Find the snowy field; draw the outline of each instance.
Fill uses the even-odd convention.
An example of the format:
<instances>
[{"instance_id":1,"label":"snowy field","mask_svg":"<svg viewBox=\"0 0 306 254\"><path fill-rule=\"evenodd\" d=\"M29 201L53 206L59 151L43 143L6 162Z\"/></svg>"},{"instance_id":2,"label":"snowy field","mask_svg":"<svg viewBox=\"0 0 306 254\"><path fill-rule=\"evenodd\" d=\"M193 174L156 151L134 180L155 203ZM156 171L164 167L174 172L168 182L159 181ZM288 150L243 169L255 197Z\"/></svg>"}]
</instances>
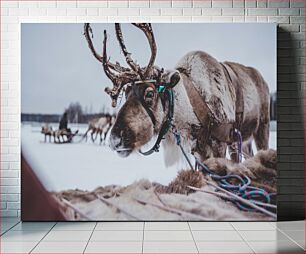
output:
<instances>
[{"instance_id":1,"label":"snowy field","mask_svg":"<svg viewBox=\"0 0 306 254\"><path fill-rule=\"evenodd\" d=\"M73 189L92 190L99 186L103 186L112 184L121 185L127 185L143 178L163 184L168 184L184 166L178 165L166 168L164 164L162 148L159 153L155 153L149 156L143 156L139 154L133 154L126 158L121 158L106 145L99 145L98 139L94 145L89 138L87 142L84 141L80 142L81 137L78 136L74 138L74 143L64 144L44 143L44 135L40 134L41 124L37 123L27 124L23 123L21 128L22 146L22 152L25 157L48 190L53 191L59 191L69 189ZM274 122L272 124L269 143L270 148L276 149L276 127ZM74 132L78 128L80 133L85 133L87 125L80 125L76 126L70 125Z\"/></svg>"}]
</instances>

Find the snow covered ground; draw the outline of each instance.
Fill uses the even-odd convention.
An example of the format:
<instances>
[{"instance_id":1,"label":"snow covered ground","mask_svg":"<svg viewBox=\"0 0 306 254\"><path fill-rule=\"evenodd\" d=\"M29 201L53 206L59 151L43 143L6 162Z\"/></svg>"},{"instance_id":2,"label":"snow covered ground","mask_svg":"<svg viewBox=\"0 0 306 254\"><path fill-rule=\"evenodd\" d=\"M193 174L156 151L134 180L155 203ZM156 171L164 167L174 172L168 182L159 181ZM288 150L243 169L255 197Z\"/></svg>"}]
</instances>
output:
<instances>
[{"instance_id":1,"label":"snow covered ground","mask_svg":"<svg viewBox=\"0 0 306 254\"><path fill-rule=\"evenodd\" d=\"M75 137L75 143L66 144L44 143L44 137L40 132L41 128L41 124L36 123L28 124L23 123L21 128L22 146L22 152L25 157L48 190L53 191L59 191L67 189L73 189L92 190L99 186L114 184L119 185L128 185L135 181L143 178L164 184L168 184L176 175L178 170L182 169L182 166L165 167L163 159L163 151L147 156L136 154L131 155L127 158L121 158L107 146L99 146L98 139L94 145L89 139L88 142L78 142L81 137ZM275 122L270 135L270 148L276 149L276 139ZM71 126L73 131L77 129L83 134L86 130L86 125Z\"/></svg>"}]
</instances>

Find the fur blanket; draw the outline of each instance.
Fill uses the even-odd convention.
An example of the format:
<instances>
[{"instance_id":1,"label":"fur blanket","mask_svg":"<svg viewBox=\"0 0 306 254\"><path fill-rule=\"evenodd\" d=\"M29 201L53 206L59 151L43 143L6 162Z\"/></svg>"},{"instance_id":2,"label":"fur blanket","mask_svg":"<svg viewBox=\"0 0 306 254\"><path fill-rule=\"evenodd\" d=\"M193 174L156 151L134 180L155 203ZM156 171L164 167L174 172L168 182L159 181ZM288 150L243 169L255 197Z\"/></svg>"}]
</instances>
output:
<instances>
[{"instance_id":1,"label":"fur blanket","mask_svg":"<svg viewBox=\"0 0 306 254\"><path fill-rule=\"evenodd\" d=\"M230 201L225 200L212 194L191 190L187 186L193 186L208 191L214 192L215 188L206 184L207 180L212 181L209 176L204 176L201 172L197 172L189 170L185 170L178 173L178 175L169 185L165 186L145 180L139 181L125 187L110 185L112 186L99 187L91 192L79 190L69 190L56 193L52 193L54 197L59 203L62 210L66 215L67 220L159 220L203 221L215 220L219 221L224 220L230 221L237 220L273 220L269 216L256 212L246 212L241 210L234 204ZM269 192L276 192L276 151L272 150L260 151L253 157L246 160L242 163L236 164L226 159L218 158L212 158L205 161L209 168L220 175L232 174L247 175L252 179L252 185L263 188Z\"/></svg>"}]
</instances>

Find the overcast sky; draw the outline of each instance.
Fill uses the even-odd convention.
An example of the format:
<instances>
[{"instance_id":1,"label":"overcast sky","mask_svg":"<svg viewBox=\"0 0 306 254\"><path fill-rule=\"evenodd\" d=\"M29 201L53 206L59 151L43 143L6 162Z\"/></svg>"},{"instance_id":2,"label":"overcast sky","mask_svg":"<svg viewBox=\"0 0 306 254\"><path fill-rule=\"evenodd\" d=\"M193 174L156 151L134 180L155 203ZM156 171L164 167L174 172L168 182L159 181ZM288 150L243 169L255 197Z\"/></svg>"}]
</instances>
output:
<instances>
[{"instance_id":1,"label":"overcast sky","mask_svg":"<svg viewBox=\"0 0 306 254\"><path fill-rule=\"evenodd\" d=\"M111 110L111 100L104 92L104 88L112 85L104 73L101 65L92 55L83 34L83 24L22 24L21 34L22 44L21 75L22 89L22 113L62 113L70 102L80 102L83 107L91 108L93 112L97 112L104 107ZM180 58L189 51L202 50L210 54L220 61L232 61L257 68L268 83L271 92L276 90L276 26L272 24L152 24L157 46L157 58L155 64L166 69L172 69ZM147 40L141 31L129 24L123 24L122 28L127 48L140 65L146 65L150 56L150 52ZM123 65L125 63L115 36L114 24L92 24L94 35L94 41L97 51L101 53L102 45L103 30L106 29L108 33L108 54L113 61L118 61Z\"/></svg>"}]
</instances>

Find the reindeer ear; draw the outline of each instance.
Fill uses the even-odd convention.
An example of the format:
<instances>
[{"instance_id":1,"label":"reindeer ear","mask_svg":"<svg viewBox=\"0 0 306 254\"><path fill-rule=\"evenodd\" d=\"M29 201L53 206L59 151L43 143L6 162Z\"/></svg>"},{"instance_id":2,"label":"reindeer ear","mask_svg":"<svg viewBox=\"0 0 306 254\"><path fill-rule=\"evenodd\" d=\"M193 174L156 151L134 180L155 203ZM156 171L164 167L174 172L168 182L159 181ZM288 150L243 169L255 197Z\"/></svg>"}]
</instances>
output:
<instances>
[{"instance_id":1,"label":"reindeer ear","mask_svg":"<svg viewBox=\"0 0 306 254\"><path fill-rule=\"evenodd\" d=\"M176 86L180 80L181 79L180 75L178 71L169 70L165 72L164 72L161 77L161 84L166 88L172 88Z\"/></svg>"},{"instance_id":2,"label":"reindeer ear","mask_svg":"<svg viewBox=\"0 0 306 254\"><path fill-rule=\"evenodd\" d=\"M180 80L180 75L178 71L174 71L176 72L171 73L170 78L169 86L172 88L177 85L177 84Z\"/></svg>"}]
</instances>

